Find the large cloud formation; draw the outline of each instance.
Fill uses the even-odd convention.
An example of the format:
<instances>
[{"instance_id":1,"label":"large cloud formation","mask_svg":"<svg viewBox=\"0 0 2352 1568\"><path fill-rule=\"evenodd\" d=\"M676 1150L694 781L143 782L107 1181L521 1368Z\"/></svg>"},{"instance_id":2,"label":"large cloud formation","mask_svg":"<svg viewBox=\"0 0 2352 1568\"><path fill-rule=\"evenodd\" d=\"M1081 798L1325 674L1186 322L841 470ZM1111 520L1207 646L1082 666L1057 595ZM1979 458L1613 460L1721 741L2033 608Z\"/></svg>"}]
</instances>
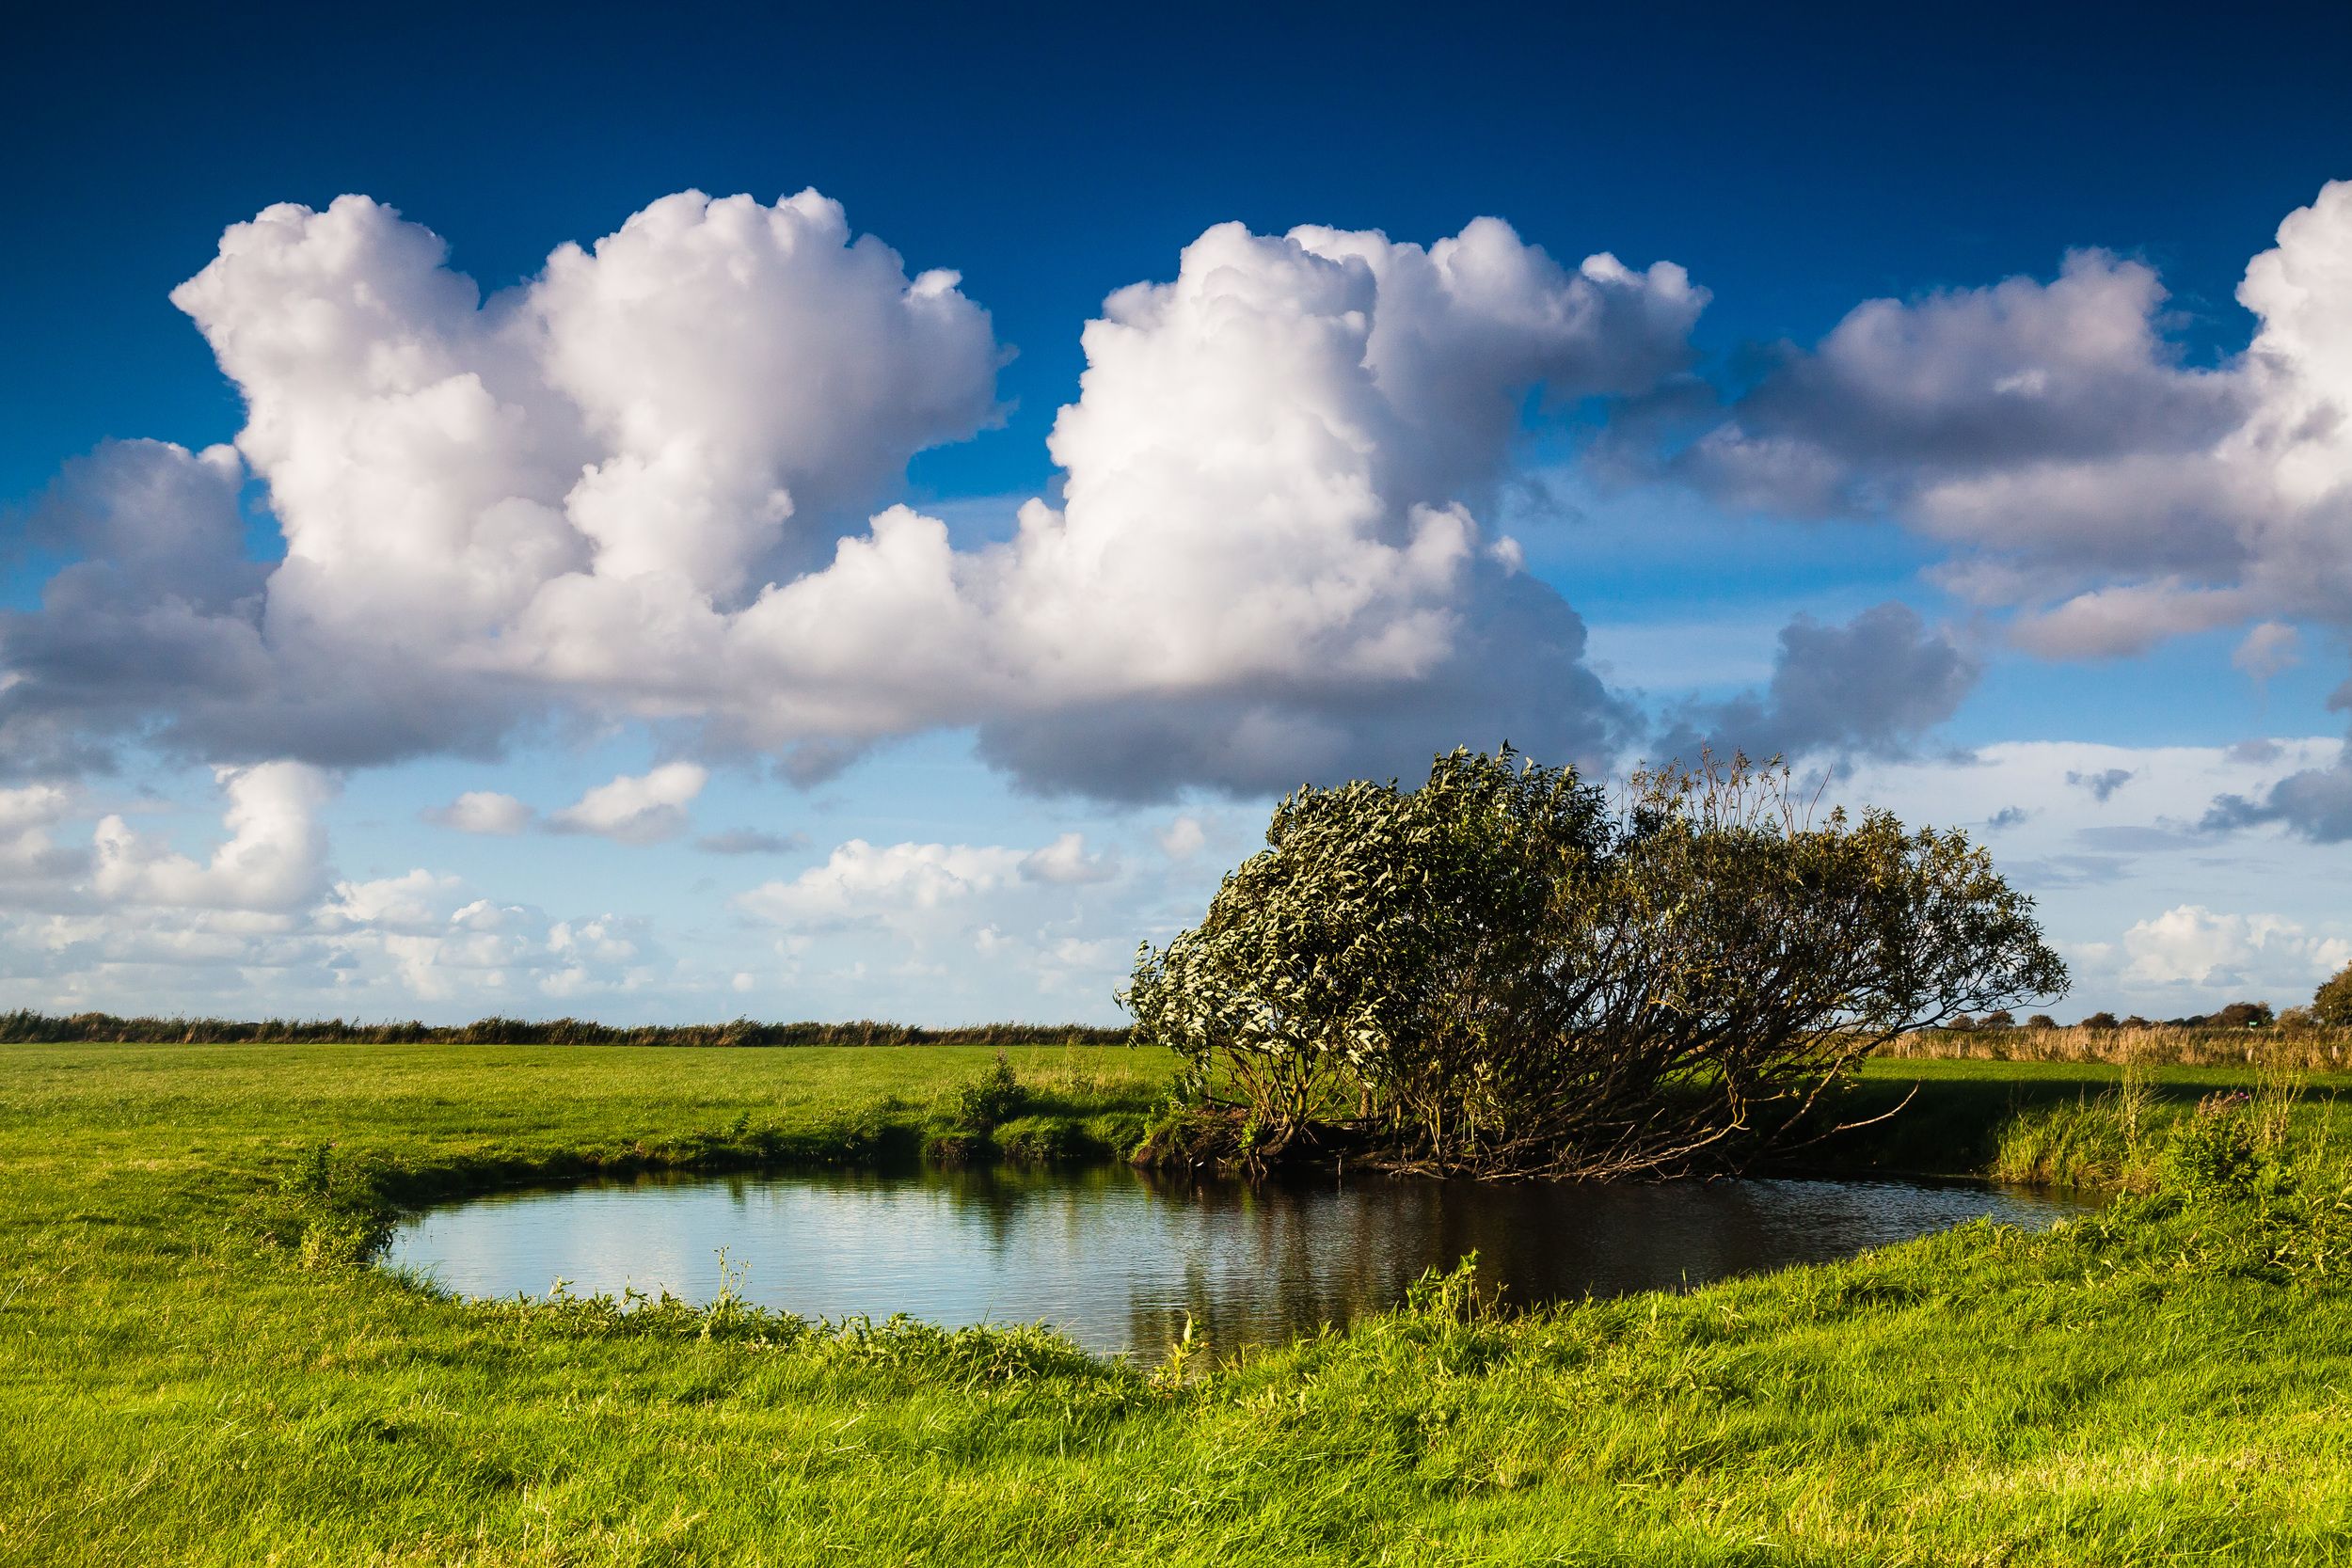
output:
<instances>
[{"instance_id":1,"label":"large cloud formation","mask_svg":"<svg viewBox=\"0 0 2352 1568\"><path fill-rule=\"evenodd\" d=\"M2352 625L2352 183L2337 182L2281 224L2277 247L2253 259L2236 296L2261 322L2247 352L2211 369L2185 366L2166 330L2165 292L2149 267L2095 250L2074 253L2053 283L2015 277L1994 287L1861 305L1809 354L1786 350L1781 364L1677 459L1681 471L1726 499L1798 514L1885 512L1958 548L1945 583L1982 605L2014 611L2012 640L2044 657L2137 655L2169 636L2270 617Z\"/></svg>"},{"instance_id":2,"label":"large cloud formation","mask_svg":"<svg viewBox=\"0 0 2352 1568\"><path fill-rule=\"evenodd\" d=\"M1267 238L1227 224L1185 248L1174 281L1122 289L1086 330L1083 389L1052 431L1063 504L1029 503L1011 540L958 551L941 522L884 501L914 452L989 424L1002 350L952 272L917 275L814 191L774 204L688 193L659 200L588 250L564 245L531 281L483 301L434 234L365 198L271 209L226 232L217 259L175 293L247 402L235 449L114 444L75 465L40 509L40 527L83 559L0 631L0 743L24 772L82 767L127 735L201 759L358 766L433 752L493 754L517 725L572 717L665 723L699 752L771 752L794 777L818 778L880 740L943 725L977 726L983 752L1028 788L1140 800L1192 784L1255 793L1317 776L1408 768L1435 747L1510 739L1537 754L1597 759L1633 720L1582 664L1583 625L1555 592L1518 572L1517 546L1484 528L1527 396L1639 395L1687 363L1687 334L1708 297L1670 263L1633 273L1603 254L1570 271L1491 218L1426 248L1317 228ZM239 495L258 479L287 549L274 568L245 561Z\"/></svg>"},{"instance_id":3,"label":"large cloud formation","mask_svg":"<svg viewBox=\"0 0 2352 1568\"><path fill-rule=\"evenodd\" d=\"M2150 266L2096 250L2074 253L2052 283L2014 277L1993 287L1862 304L1809 353L1784 347L1777 366L1671 462L1676 470L1728 502L1801 515L1887 515L1955 549L1939 579L1985 610L2007 612L2010 640L2042 657L2137 656L2171 636L2255 623L2237 662L2259 679L2290 652L2297 620L2352 632L2352 182L2333 182L2280 226L2276 246L2251 260L2236 297L2260 322L2247 351L2209 369L2186 364L2169 332L2165 290ZM2285 780L2262 800L2224 797L2206 819L2216 829L2278 820L2322 840L2352 837L2352 770L2342 764Z\"/></svg>"}]
</instances>

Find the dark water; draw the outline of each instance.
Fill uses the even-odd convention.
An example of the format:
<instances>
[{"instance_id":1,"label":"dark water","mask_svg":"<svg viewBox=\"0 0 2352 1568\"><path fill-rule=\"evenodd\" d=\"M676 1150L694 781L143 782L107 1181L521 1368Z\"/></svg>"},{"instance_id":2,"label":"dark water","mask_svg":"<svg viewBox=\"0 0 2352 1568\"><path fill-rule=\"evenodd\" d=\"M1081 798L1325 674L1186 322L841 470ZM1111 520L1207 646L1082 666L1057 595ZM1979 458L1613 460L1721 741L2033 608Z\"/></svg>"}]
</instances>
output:
<instances>
[{"instance_id":1,"label":"dark water","mask_svg":"<svg viewBox=\"0 0 2352 1568\"><path fill-rule=\"evenodd\" d=\"M1093 1351L1159 1356L1190 1315L1214 1347L1269 1342L1393 1306L1422 1270L1479 1252L1481 1276L1519 1305L1681 1286L1837 1258L1983 1217L2039 1229L2084 1206L2033 1190L1886 1181L1760 1180L1502 1185L1383 1179L1257 1186L1160 1179L1119 1166L1054 1173L982 1168L900 1175L803 1174L612 1183L498 1194L425 1213L398 1232L389 1260L428 1271L443 1285L472 1297L544 1293L559 1275L581 1293L635 1288L707 1300L720 1287L720 1247L741 1295L809 1317L902 1312L946 1324L1047 1321Z\"/></svg>"}]
</instances>

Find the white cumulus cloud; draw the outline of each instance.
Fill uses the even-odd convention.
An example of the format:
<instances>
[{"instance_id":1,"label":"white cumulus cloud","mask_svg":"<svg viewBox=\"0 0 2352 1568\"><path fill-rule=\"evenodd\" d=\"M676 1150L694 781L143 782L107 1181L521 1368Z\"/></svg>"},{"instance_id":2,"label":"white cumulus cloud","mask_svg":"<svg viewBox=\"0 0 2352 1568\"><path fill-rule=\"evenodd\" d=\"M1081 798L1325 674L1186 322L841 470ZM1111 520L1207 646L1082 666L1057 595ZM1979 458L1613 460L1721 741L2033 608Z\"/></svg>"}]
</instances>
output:
<instances>
[{"instance_id":1,"label":"white cumulus cloud","mask_svg":"<svg viewBox=\"0 0 2352 1568\"><path fill-rule=\"evenodd\" d=\"M941 996L969 990L978 974L1025 975L1038 993L1052 995L1073 988L1105 1000L1133 954L1136 911L1112 854L1088 855L1082 834L1072 832L1039 849L906 842L882 847L858 839L837 846L824 864L739 895L732 902L739 911L779 931L777 952L798 972L825 964L833 977L852 985L868 970L910 980L947 980Z\"/></svg>"},{"instance_id":2,"label":"white cumulus cloud","mask_svg":"<svg viewBox=\"0 0 2352 1568\"><path fill-rule=\"evenodd\" d=\"M1021 876L1035 881L1070 885L1107 881L1118 877L1120 869L1117 854L1111 851L1088 855L1083 832L1069 832L1059 835L1055 842L1027 855L1021 863Z\"/></svg>"},{"instance_id":3,"label":"white cumulus cloud","mask_svg":"<svg viewBox=\"0 0 2352 1568\"><path fill-rule=\"evenodd\" d=\"M21 766L66 773L133 734L233 763L265 755L345 767L429 752L491 755L514 725L555 710L682 725L709 752L765 751L800 778L822 776L884 737L977 725L983 754L1031 788L1137 800L1197 783L1248 794L1335 773L1397 771L1459 741L1593 759L1630 720L1582 664L1583 623L1490 525L1526 398L1637 395L1680 369L1705 293L1667 262L1637 272L1602 254L1567 268L1492 218L1427 246L1314 227L1274 237L1224 224L1185 247L1172 279L1120 289L1082 337L1089 368L1050 438L1061 504L1030 503L1007 542L958 550L938 519L885 506L912 453L988 425L1001 348L951 272L916 274L814 191L773 204L689 193L660 199L591 247L561 246L537 277L484 301L435 234L366 198L273 207L225 233L217 259L176 292L249 409L233 450L112 445L71 468L40 510L56 546L85 557L51 582L46 609L0 621L0 732ZM258 479L287 546L275 566L243 561L237 494Z\"/></svg>"},{"instance_id":4,"label":"white cumulus cloud","mask_svg":"<svg viewBox=\"0 0 2352 1568\"><path fill-rule=\"evenodd\" d=\"M2072 254L2056 281L2012 278L1992 287L1862 304L1808 354L1794 351L1678 459L1680 470L1732 501L1792 513L1888 513L1956 551L1938 576L1979 604L2014 610L2013 640L2051 657L2137 654L2170 636L2264 619L2352 626L2352 182L2332 182L2280 225L2276 246L2251 259L2236 297L2261 323L2246 351L2210 369L2185 363L2165 314L2166 292L2152 267L2096 250ZM2255 662L2286 644L2282 629L2255 643Z\"/></svg>"},{"instance_id":5,"label":"white cumulus cloud","mask_svg":"<svg viewBox=\"0 0 2352 1568\"><path fill-rule=\"evenodd\" d=\"M217 777L230 804L222 821L232 835L201 863L174 850L161 838L134 830L119 814L104 816L94 829L91 885L96 895L106 902L234 910L289 910L307 903L324 890L328 839L317 813L337 792L333 780L320 770L296 762L279 761L244 768L221 768Z\"/></svg>"},{"instance_id":6,"label":"white cumulus cloud","mask_svg":"<svg viewBox=\"0 0 2352 1568\"><path fill-rule=\"evenodd\" d=\"M461 1019L486 1010L542 1010L558 1000L586 996L629 997L664 985L674 1004L723 983L667 958L644 918L609 914L558 922L532 906L486 900L461 877L423 868L364 880L335 879L321 809L334 797L333 779L301 764L283 761L217 772L227 837L201 858L174 849L163 835L133 830L121 814L72 792L0 791L0 853L9 826L29 820L41 834L99 811L89 851L48 850L45 886L11 880L6 905L40 911L0 915L0 993L9 1005L65 1010L336 1013L348 1017L410 1016L422 1005Z\"/></svg>"},{"instance_id":7,"label":"white cumulus cloud","mask_svg":"<svg viewBox=\"0 0 2352 1568\"><path fill-rule=\"evenodd\" d=\"M419 814L422 820L466 832L508 836L518 834L530 827L536 816L536 810L512 795L490 791L470 791L461 794L447 807L425 809Z\"/></svg>"},{"instance_id":8,"label":"white cumulus cloud","mask_svg":"<svg viewBox=\"0 0 2352 1568\"><path fill-rule=\"evenodd\" d=\"M737 908L789 930L837 928L853 925L905 926L919 915L984 895L1018 879L1025 855L1018 849L908 843L881 847L855 838L836 847L822 866L813 867L789 881L775 880L736 896Z\"/></svg>"},{"instance_id":9,"label":"white cumulus cloud","mask_svg":"<svg viewBox=\"0 0 2352 1568\"><path fill-rule=\"evenodd\" d=\"M81 789L66 784L45 784L18 788L0 788L0 904L19 906L53 902L87 868L87 853L56 844L54 831L78 814L84 803Z\"/></svg>"},{"instance_id":10,"label":"white cumulus cloud","mask_svg":"<svg viewBox=\"0 0 2352 1568\"><path fill-rule=\"evenodd\" d=\"M1188 861L1207 845L1208 835L1201 819L1190 815L1181 815L1171 819L1165 827L1154 831L1154 841L1171 862L1181 863Z\"/></svg>"},{"instance_id":11,"label":"white cumulus cloud","mask_svg":"<svg viewBox=\"0 0 2352 1568\"><path fill-rule=\"evenodd\" d=\"M690 823L687 808L707 784L709 770L693 763L674 763L660 767L642 776L618 775L609 784L588 789L579 802L549 814L548 826L555 832L594 834L634 846L658 843L678 835Z\"/></svg>"},{"instance_id":12,"label":"white cumulus cloud","mask_svg":"<svg viewBox=\"0 0 2352 1568\"><path fill-rule=\"evenodd\" d=\"M2218 914L2201 905L2187 904L2137 924L2124 934L2122 946L2129 958L2122 977L2127 986L2258 984L2266 979L2282 979L2307 987L2352 960L2352 941L2313 938L2299 925L2272 915Z\"/></svg>"}]
</instances>

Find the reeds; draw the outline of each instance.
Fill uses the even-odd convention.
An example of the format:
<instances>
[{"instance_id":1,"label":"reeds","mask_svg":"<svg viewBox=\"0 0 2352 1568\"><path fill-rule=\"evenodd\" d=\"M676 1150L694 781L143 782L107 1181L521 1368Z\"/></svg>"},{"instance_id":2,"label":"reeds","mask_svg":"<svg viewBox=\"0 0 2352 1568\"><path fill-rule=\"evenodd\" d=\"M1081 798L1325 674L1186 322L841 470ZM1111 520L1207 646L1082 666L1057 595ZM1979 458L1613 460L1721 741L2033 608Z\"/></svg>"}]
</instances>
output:
<instances>
[{"instance_id":1,"label":"reeds","mask_svg":"<svg viewBox=\"0 0 2352 1568\"><path fill-rule=\"evenodd\" d=\"M2143 1067L2196 1067L2244 1068L2272 1062L2301 1070L2327 1072L2352 1069L2352 1029L2322 1027L2240 1029L2160 1026L2108 1030L2072 1027L1920 1031L1900 1036L1872 1053L1884 1058L2124 1064L2137 1061Z\"/></svg>"},{"instance_id":2,"label":"reeds","mask_svg":"<svg viewBox=\"0 0 2352 1568\"><path fill-rule=\"evenodd\" d=\"M2127 1151L2134 1164L2139 1164L2154 1098L2150 1064L2137 1038L2124 1044L2122 1054L2122 1082L2118 1092L2117 1114L2124 1137Z\"/></svg>"},{"instance_id":3,"label":"reeds","mask_svg":"<svg viewBox=\"0 0 2352 1568\"><path fill-rule=\"evenodd\" d=\"M2302 1063L2283 1053L2266 1050L2259 1054L2255 1063L2256 1083L2248 1112L2258 1148L2276 1153L2285 1149L2293 1110L2303 1095L2310 1074Z\"/></svg>"}]
</instances>

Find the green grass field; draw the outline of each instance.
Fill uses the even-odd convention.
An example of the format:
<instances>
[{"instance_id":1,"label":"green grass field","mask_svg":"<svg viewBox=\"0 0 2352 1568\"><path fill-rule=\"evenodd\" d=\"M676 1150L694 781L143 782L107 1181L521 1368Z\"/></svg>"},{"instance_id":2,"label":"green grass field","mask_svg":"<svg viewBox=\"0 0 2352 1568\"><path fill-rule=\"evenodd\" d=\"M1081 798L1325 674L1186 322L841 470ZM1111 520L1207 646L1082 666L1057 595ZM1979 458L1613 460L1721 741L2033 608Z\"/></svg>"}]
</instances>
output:
<instances>
[{"instance_id":1,"label":"green grass field","mask_svg":"<svg viewBox=\"0 0 2352 1568\"><path fill-rule=\"evenodd\" d=\"M2352 1293L2342 1289L2331 1103L2298 1112L2299 1172L2274 1165L2238 1196L2136 1199L2042 1238L1979 1225L1836 1266L1491 1321L1447 1291L1369 1324L1177 1379L1091 1361L1031 1331L812 1333L740 1311L615 1313L447 1303L373 1271L262 1243L277 1192L332 1140L335 1169L373 1168L409 1196L602 1167L818 1157L914 1139L993 1058L985 1049L0 1046L0 1561L11 1563L1596 1562L2317 1562L2352 1557ZM1873 1062L1856 1104L1928 1085L1902 1119L1824 1147L1822 1160L1912 1170L1978 1166L2066 1125L2095 1143L2119 1074L2090 1064ZM1049 1106L1072 1117L1140 1117L1162 1092L1166 1065L1138 1051L1059 1049L1011 1054ZM2170 1069L2155 1074L2148 1139L2248 1073Z\"/></svg>"}]
</instances>

